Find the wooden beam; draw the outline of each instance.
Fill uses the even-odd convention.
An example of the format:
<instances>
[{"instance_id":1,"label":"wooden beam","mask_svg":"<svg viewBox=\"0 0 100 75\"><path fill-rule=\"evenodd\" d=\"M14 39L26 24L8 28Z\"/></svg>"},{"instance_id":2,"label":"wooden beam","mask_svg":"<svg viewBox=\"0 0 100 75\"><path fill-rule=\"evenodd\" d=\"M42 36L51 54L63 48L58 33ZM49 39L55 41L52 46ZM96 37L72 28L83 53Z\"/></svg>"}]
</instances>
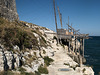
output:
<instances>
[{"instance_id":1,"label":"wooden beam","mask_svg":"<svg viewBox=\"0 0 100 75\"><path fill-rule=\"evenodd\" d=\"M75 30L75 32L79 32L81 30L79 29L77 30Z\"/></svg>"},{"instance_id":2,"label":"wooden beam","mask_svg":"<svg viewBox=\"0 0 100 75\"><path fill-rule=\"evenodd\" d=\"M69 31L69 15L68 17L68 33Z\"/></svg>"},{"instance_id":3,"label":"wooden beam","mask_svg":"<svg viewBox=\"0 0 100 75\"><path fill-rule=\"evenodd\" d=\"M72 28L72 23L71 22L71 26ZM71 33L72 31L72 30L71 28Z\"/></svg>"},{"instance_id":4,"label":"wooden beam","mask_svg":"<svg viewBox=\"0 0 100 75\"><path fill-rule=\"evenodd\" d=\"M74 50L76 54L76 35L75 37L75 50Z\"/></svg>"},{"instance_id":5,"label":"wooden beam","mask_svg":"<svg viewBox=\"0 0 100 75\"><path fill-rule=\"evenodd\" d=\"M76 31L73 27L68 24L67 23L68 27L69 27L75 32Z\"/></svg>"},{"instance_id":6,"label":"wooden beam","mask_svg":"<svg viewBox=\"0 0 100 75\"><path fill-rule=\"evenodd\" d=\"M83 56L79 55L79 63L80 67L82 67L83 61L82 62L82 57Z\"/></svg>"},{"instance_id":7,"label":"wooden beam","mask_svg":"<svg viewBox=\"0 0 100 75\"><path fill-rule=\"evenodd\" d=\"M59 6L58 8L57 6L59 15L61 26L62 29L62 14L60 13Z\"/></svg>"},{"instance_id":8,"label":"wooden beam","mask_svg":"<svg viewBox=\"0 0 100 75\"><path fill-rule=\"evenodd\" d=\"M55 4L55 0L53 0L54 10L55 19L56 29L57 35L58 33L57 28L58 30L57 26L57 22L56 13ZM59 40L57 36L57 45L59 42Z\"/></svg>"},{"instance_id":9,"label":"wooden beam","mask_svg":"<svg viewBox=\"0 0 100 75\"><path fill-rule=\"evenodd\" d=\"M53 0L54 10L55 19L56 29L56 33L57 31L57 24L56 13L55 4L55 0Z\"/></svg>"},{"instance_id":10,"label":"wooden beam","mask_svg":"<svg viewBox=\"0 0 100 75\"><path fill-rule=\"evenodd\" d=\"M73 27L68 24L67 23L68 27L69 27L73 30L74 36L81 37L82 38L83 37L84 38L88 36L90 34L82 34L78 31L80 30L75 30Z\"/></svg>"},{"instance_id":11,"label":"wooden beam","mask_svg":"<svg viewBox=\"0 0 100 75\"><path fill-rule=\"evenodd\" d=\"M70 49L70 40L69 42L68 51L71 52Z\"/></svg>"},{"instance_id":12,"label":"wooden beam","mask_svg":"<svg viewBox=\"0 0 100 75\"><path fill-rule=\"evenodd\" d=\"M83 43L83 59L84 57L84 38L82 39Z\"/></svg>"}]
</instances>

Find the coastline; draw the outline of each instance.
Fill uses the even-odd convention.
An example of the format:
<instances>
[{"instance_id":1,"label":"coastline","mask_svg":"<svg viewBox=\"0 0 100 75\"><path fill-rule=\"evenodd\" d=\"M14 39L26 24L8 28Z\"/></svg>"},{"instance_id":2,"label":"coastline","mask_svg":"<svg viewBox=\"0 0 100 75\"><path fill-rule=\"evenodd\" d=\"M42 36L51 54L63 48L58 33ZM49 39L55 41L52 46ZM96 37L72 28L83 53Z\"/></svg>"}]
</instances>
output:
<instances>
[{"instance_id":1,"label":"coastline","mask_svg":"<svg viewBox=\"0 0 100 75\"><path fill-rule=\"evenodd\" d=\"M55 60L48 68L50 73L47 75L57 75L55 74L60 75L94 75L94 72L91 67L85 66L87 65L82 65L82 67L78 67L79 64L74 61L68 54L69 53L68 50L68 46L66 46L64 47L59 44L60 45L56 45L57 41L56 43L56 40L54 40L54 43L51 43L52 47L53 47L54 51L55 52L53 57L50 57ZM53 35L51 36L50 33L48 37L54 37ZM66 71L61 71L58 69L63 69Z\"/></svg>"},{"instance_id":2,"label":"coastline","mask_svg":"<svg viewBox=\"0 0 100 75\"><path fill-rule=\"evenodd\" d=\"M73 60L68 54L68 53L72 53L73 52L68 52L68 46L66 45L57 44L57 42L54 38L55 34L46 34L46 32L54 33L56 33L51 30L50 29L39 26L29 23L23 22L21 20L20 24L23 25L18 27L26 29L25 33L31 34L35 37L32 37L36 40L35 46L36 44L35 49L33 45L32 48L25 48L24 50L20 51L20 47L17 46L19 45L14 45L12 50L8 51L6 47L3 46L5 45L0 44L0 57L1 55L0 61L1 67L0 65L0 70L1 72L4 71L4 65L8 71L10 69L12 72L19 73L19 75L21 75L21 73L35 73L37 70L38 74L39 72L44 75L57 75L55 74L62 75L86 75L84 74L90 75L94 75L94 73L91 67L88 67L84 65L81 65L81 68L80 65ZM52 63L49 61L47 60L51 60L53 59L54 61ZM15 59L17 60L13 62L13 63L11 62ZM12 66L14 66L14 69L12 69ZM9 25L8 23L10 22L7 22L7 25ZM44 59L46 57L49 59ZM28 42L31 42L29 39ZM16 37L10 36L14 38ZM6 20L3 21L6 22ZM48 65L49 62L49 67ZM74 52L73 54L75 54ZM5 65L4 63L5 61ZM41 66L42 64L42 68ZM40 72L39 70L40 68ZM16 23L17 25L17 22ZM19 23L18 24L19 26ZM13 27L12 28L13 30ZM7 68L8 67L10 68ZM21 69L23 70L20 70Z\"/></svg>"}]
</instances>

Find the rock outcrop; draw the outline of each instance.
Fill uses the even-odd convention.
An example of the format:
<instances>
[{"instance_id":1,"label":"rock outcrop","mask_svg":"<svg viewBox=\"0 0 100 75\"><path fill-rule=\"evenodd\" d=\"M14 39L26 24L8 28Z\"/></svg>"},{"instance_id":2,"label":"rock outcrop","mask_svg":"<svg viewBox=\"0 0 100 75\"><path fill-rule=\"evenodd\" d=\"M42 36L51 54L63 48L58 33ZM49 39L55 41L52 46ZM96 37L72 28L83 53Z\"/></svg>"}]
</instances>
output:
<instances>
[{"instance_id":1,"label":"rock outcrop","mask_svg":"<svg viewBox=\"0 0 100 75\"><path fill-rule=\"evenodd\" d=\"M94 73L91 67L86 67L88 66L83 65L80 67L78 63L73 60L68 54L68 46L66 45L57 44L56 38L55 40L54 37L57 34L53 31L47 28L43 27L33 24L21 21L17 23L15 20L15 24L17 24L17 27L15 28L15 26L11 26L11 21L9 25L9 22L3 24L3 22L1 22L2 25L0 27L2 33L1 34L3 37L0 36L0 72L4 70L15 70L15 72L20 72L20 74L22 70L23 73L23 69L25 69L24 72L30 73L34 73L36 72L40 73L44 75L94 75ZM23 45L24 47L25 48L21 49L20 45ZM4 34L8 32L9 30L9 37L7 34ZM10 27L4 26L4 24L6 24ZM31 38L32 37L34 43L32 43ZM20 28L17 30L15 29L17 28ZM9 38L8 42L6 42L7 40ZM14 21L12 24L13 25L14 25ZM14 33L13 35L11 34L10 33ZM31 36L28 36L29 33ZM25 39L26 34L27 36L26 38ZM12 45L8 45L8 43L10 44ZM35 75L39 75L41 74L37 74ZM2 28L3 26L5 27L3 28ZM25 34L22 33L26 32L25 33ZM20 37L19 34L20 34L21 34ZM21 36L24 35L24 37ZM5 43L4 40L6 40ZM24 30L26 31L21 31ZM20 31L19 33L17 32ZM22 39L24 38L25 40ZM1 21L3 21L2 19ZM18 39L18 35L19 37ZM29 37L29 39L27 38ZM20 70L18 69L22 69ZM35 74L31 74L33 75ZM53 33L55 34L52 34ZM5 36L6 35L6 38ZM23 42L24 41L26 42ZM22 44L23 43L25 44ZM31 45L33 46L30 46Z\"/></svg>"},{"instance_id":2,"label":"rock outcrop","mask_svg":"<svg viewBox=\"0 0 100 75\"><path fill-rule=\"evenodd\" d=\"M19 18L17 13L15 0L0 0L0 17L2 17L11 21L18 20Z\"/></svg>"}]
</instances>

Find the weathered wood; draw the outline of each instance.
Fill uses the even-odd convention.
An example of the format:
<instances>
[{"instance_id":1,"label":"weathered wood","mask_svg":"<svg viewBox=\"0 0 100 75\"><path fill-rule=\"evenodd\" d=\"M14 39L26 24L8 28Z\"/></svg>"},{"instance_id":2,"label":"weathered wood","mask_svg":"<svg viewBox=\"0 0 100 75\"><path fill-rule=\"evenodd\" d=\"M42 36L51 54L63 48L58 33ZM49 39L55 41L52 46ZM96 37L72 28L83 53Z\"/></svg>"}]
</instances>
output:
<instances>
[{"instance_id":1,"label":"weathered wood","mask_svg":"<svg viewBox=\"0 0 100 75\"><path fill-rule=\"evenodd\" d=\"M77 30L76 30L71 26L69 24L65 24L69 26L67 27L69 27L74 31L72 32L77 32Z\"/></svg>"},{"instance_id":2,"label":"weathered wood","mask_svg":"<svg viewBox=\"0 0 100 75\"><path fill-rule=\"evenodd\" d=\"M75 54L76 52L76 36L75 38Z\"/></svg>"},{"instance_id":3,"label":"weathered wood","mask_svg":"<svg viewBox=\"0 0 100 75\"><path fill-rule=\"evenodd\" d=\"M69 42L68 51L71 52L70 49L70 40Z\"/></svg>"},{"instance_id":4,"label":"weathered wood","mask_svg":"<svg viewBox=\"0 0 100 75\"><path fill-rule=\"evenodd\" d=\"M62 28L62 14L60 12L59 7L58 8L57 6L59 15L61 26L61 30Z\"/></svg>"},{"instance_id":5,"label":"weathered wood","mask_svg":"<svg viewBox=\"0 0 100 75\"><path fill-rule=\"evenodd\" d=\"M84 38L83 38L81 39L80 40L80 45L81 47L80 48L82 52L82 54L81 54L84 59Z\"/></svg>"},{"instance_id":6,"label":"weathered wood","mask_svg":"<svg viewBox=\"0 0 100 75\"><path fill-rule=\"evenodd\" d=\"M82 39L83 41L83 59L84 57L84 38Z\"/></svg>"},{"instance_id":7,"label":"weathered wood","mask_svg":"<svg viewBox=\"0 0 100 75\"><path fill-rule=\"evenodd\" d=\"M82 57L83 56L79 55L79 64L81 68L83 63Z\"/></svg>"},{"instance_id":8,"label":"weathered wood","mask_svg":"<svg viewBox=\"0 0 100 75\"><path fill-rule=\"evenodd\" d=\"M57 24L56 13L55 4L55 0L53 0L54 10L55 19L56 29L57 34L58 33L57 28ZM59 40L57 36L57 45L59 42Z\"/></svg>"},{"instance_id":9,"label":"weathered wood","mask_svg":"<svg viewBox=\"0 0 100 75\"><path fill-rule=\"evenodd\" d=\"M71 22L71 26L72 28L72 23ZM72 31L72 30L71 28L71 33Z\"/></svg>"},{"instance_id":10,"label":"weathered wood","mask_svg":"<svg viewBox=\"0 0 100 75\"><path fill-rule=\"evenodd\" d=\"M69 15L68 17L68 33L69 31Z\"/></svg>"},{"instance_id":11,"label":"weathered wood","mask_svg":"<svg viewBox=\"0 0 100 75\"><path fill-rule=\"evenodd\" d=\"M63 29L62 26L62 16L60 12L59 7L57 7L58 9L59 17L60 19L61 29L58 29L57 26L56 12L55 5L55 0L53 0L54 9L55 21L56 26L57 38L57 44L60 43L62 44L62 39L65 40L66 40L66 45L68 45L68 52L72 52L70 54L72 53L74 56L74 53L77 57L78 62L80 65L81 67L83 63L84 53L84 39L87 39L88 38L88 34L81 34L79 31L81 30L77 30L72 27L72 23L70 27L69 22L69 15L68 18L68 22L67 26L68 24L68 29ZM73 37L75 37L74 43L75 43L72 47L71 42ZM78 40L80 40L80 49L78 46ZM54 34L56 33L51 33ZM75 49L74 47L75 45ZM73 58L74 60L74 57Z\"/></svg>"},{"instance_id":12,"label":"weathered wood","mask_svg":"<svg viewBox=\"0 0 100 75\"><path fill-rule=\"evenodd\" d=\"M57 24L56 13L55 4L55 0L53 0L54 10L55 20L56 28L56 32L57 30Z\"/></svg>"},{"instance_id":13,"label":"weathered wood","mask_svg":"<svg viewBox=\"0 0 100 75\"><path fill-rule=\"evenodd\" d=\"M71 41L72 37L71 36L63 35L58 35L58 39L61 39L59 38L64 39L70 39Z\"/></svg>"}]
</instances>

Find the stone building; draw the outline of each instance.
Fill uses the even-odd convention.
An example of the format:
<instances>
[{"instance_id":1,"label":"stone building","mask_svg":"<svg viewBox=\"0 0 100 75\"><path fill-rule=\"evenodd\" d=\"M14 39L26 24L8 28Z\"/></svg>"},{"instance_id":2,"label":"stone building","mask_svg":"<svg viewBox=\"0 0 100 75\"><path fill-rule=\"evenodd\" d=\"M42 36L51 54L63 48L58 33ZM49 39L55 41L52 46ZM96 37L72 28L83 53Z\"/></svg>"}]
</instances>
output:
<instances>
[{"instance_id":1,"label":"stone building","mask_svg":"<svg viewBox=\"0 0 100 75\"><path fill-rule=\"evenodd\" d=\"M19 19L16 8L16 4L15 0L0 0L0 17L2 17L11 21L18 20Z\"/></svg>"}]
</instances>

